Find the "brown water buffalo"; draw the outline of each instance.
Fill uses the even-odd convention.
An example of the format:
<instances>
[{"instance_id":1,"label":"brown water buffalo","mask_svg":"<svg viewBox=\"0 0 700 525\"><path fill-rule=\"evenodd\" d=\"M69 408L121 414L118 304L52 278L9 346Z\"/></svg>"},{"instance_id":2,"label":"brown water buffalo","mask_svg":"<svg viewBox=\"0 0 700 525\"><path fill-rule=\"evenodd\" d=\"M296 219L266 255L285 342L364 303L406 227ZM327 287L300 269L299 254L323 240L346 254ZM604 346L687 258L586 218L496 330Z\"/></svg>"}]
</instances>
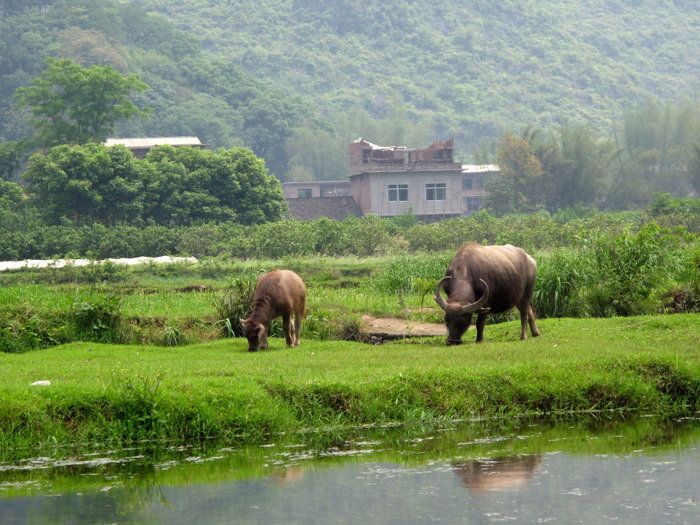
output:
<instances>
[{"instance_id":1,"label":"brown water buffalo","mask_svg":"<svg viewBox=\"0 0 700 525\"><path fill-rule=\"evenodd\" d=\"M435 288L434 299L445 313L444 317L448 332L447 344L461 344L461 337L471 324L472 315L476 313L477 342L482 342L487 312L498 313L507 311L514 307L519 308L521 320L521 339L526 339L526 328L528 321L533 336L539 335L534 312L531 305L536 276L536 261L522 249L511 245L482 246L477 244L467 244L462 246L451 262L443 279L439 281ZM446 302L440 294L443 289L448 293Z\"/></svg>"},{"instance_id":2,"label":"brown water buffalo","mask_svg":"<svg viewBox=\"0 0 700 525\"><path fill-rule=\"evenodd\" d=\"M512 491L526 488L532 481L536 472L540 468L542 461L542 455L534 455L517 458L472 460L453 463L454 470L465 486L475 493L502 491Z\"/></svg>"},{"instance_id":3,"label":"brown water buffalo","mask_svg":"<svg viewBox=\"0 0 700 525\"><path fill-rule=\"evenodd\" d=\"M276 270L261 276L258 280L253 300L253 310L246 319L241 319L244 334L247 338L249 343L249 351L256 351L261 348L268 348L267 338L271 321L278 316L282 316L287 346L299 347L299 336L302 318L305 312L306 289L302 280L295 272L288 270ZM294 322L292 325L291 318L294 314Z\"/></svg>"}]
</instances>

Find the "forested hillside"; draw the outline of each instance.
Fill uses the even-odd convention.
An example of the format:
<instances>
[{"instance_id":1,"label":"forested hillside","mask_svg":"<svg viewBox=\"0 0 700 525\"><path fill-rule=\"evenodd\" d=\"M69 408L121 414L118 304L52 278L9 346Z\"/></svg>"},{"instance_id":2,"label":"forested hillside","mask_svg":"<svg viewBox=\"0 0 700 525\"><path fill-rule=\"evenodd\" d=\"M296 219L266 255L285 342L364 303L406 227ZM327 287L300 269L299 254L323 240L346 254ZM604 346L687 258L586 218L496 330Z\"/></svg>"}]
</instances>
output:
<instances>
[{"instance_id":1,"label":"forested hillside","mask_svg":"<svg viewBox=\"0 0 700 525\"><path fill-rule=\"evenodd\" d=\"M650 98L679 102L697 97L700 80L700 5L696 0L502 0L387 1L373 0L196 0L181 3L162 0L44 0L24 2L5 0L0 5L0 141L19 138L29 133L25 118L12 107L12 93L42 71L46 56L65 56L86 64L108 64L125 73L137 73L150 87L137 102L152 109L151 118L131 121L119 131L124 134L195 134L214 146L247 145L264 158L272 172L281 177L340 176L343 172L346 140L361 134L373 140L414 144L455 135L459 152L469 155L480 142L526 125L542 126L576 120L607 131L624 110Z\"/></svg>"}]
</instances>

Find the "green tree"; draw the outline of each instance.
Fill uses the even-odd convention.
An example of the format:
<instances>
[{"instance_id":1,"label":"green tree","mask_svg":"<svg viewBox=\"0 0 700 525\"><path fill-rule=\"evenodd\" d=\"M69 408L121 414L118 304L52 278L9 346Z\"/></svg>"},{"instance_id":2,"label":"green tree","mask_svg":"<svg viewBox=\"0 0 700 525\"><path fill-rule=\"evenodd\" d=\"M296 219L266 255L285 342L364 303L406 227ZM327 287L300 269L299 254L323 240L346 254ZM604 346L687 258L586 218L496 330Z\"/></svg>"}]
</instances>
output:
<instances>
[{"instance_id":1,"label":"green tree","mask_svg":"<svg viewBox=\"0 0 700 525\"><path fill-rule=\"evenodd\" d=\"M7 220L10 216L14 218L24 216L26 209L26 196L20 186L14 182L0 181L0 215L5 219L1 222L5 228L8 224Z\"/></svg>"},{"instance_id":2,"label":"green tree","mask_svg":"<svg viewBox=\"0 0 700 525\"><path fill-rule=\"evenodd\" d=\"M243 138L246 144L258 155L264 158L273 173L282 179L288 170L288 155L285 146L304 110L306 109L297 97L284 98L278 93L269 92L261 94L254 99L245 107L241 108L244 120Z\"/></svg>"},{"instance_id":3,"label":"green tree","mask_svg":"<svg viewBox=\"0 0 700 525\"><path fill-rule=\"evenodd\" d=\"M611 142L599 138L594 129L589 126L577 124L566 124L553 130L546 131L527 129L522 136L530 143L536 156L542 165L544 199L546 207L551 211L578 206L596 206L601 205L608 191L610 166L615 154L615 148Z\"/></svg>"},{"instance_id":4,"label":"green tree","mask_svg":"<svg viewBox=\"0 0 700 525\"><path fill-rule=\"evenodd\" d=\"M46 154L36 153L30 159L24 178L28 184L27 191L40 216L49 224L58 224L66 220L81 224L97 222L106 224L131 223L140 221L142 204L140 196L141 182L139 165L129 150L120 146L108 148L98 144L90 144L83 146L62 145L53 148Z\"/></svg>"},{"instance_id":5,"label":"green tree","mask_svg":"<svg viewBox=\"0 0 700 525\"><path fill-rule=\"evenodd\" d=\"M144 202L144 218L163 224L173 225L235 220L243 224L254 224L281 219L286 207L279 180L268 173L263 160L246 148L221 149L216 151L195 148L162 146L152 149L144 161L147 165L143 190Z\"/></svg>"},{"instance_id":6,"label":"green tree","mask_svg":"<svg viewBox=\"0 0 700 525\"><path fill-rule=\"evenodd\" d=\"M488 195L485 202L485 206L497 214L534 211L544 205L542 166L529 141L512 134L508 133L503 136L499 144L496 157L500 170L499 175L492 178L486 184Z\"/></svg>"},{"instance_id":7,"label":"green tree","mask_svg":"<svg viewBox=\"0 0 700 525\"><path fill-rule=\"evenodd\" d=\"M131 96L146 89L147 85L135 75L123 76L110 66L98 66L84 67L67 59L50 59L46 70L33 80L30 86L18 88L15 94L20 107L29 109L32 115L31 120L36 130L38 145L46 147L61 144L84 144L90 142L102 142L113 132L117 121L147 114L133 103Z\"/></svg>"},{"instance_id":8,"label":"green tree","mask_svg":"<svg viewBox=\"0 0 700 525\"><path fill-rule=\"evenodd\" d=\"M623 154L618 164L611 192L608 199L608 206L614 208L642 207L649 204L654 193L665 192L678 196L688 195L694 188L695 148L700 137L700 104L687 102L679 104L665 103L650 101L636 109L625 113L622 120L619 148Z\"/></svg>"},{"instance_id":9,"label":"green tree","mask_svg":"<svg viewBox=\"0 0 700 525\"><path fill-rule=\"evenodd\" d=\"M33 222L26 205L27 199L21 187L15 183L0 180L0 260L13 260L28 256L25 252L30 236L31 226Z\"/></svg>"},{"instance_id":10,"label":"green tree","mask_svg":"<svg viewBox=\"0 0 700 525\"><path fill-rule=\"evenodd\" d=\"M17 177L21 166L24 155L24 146L18 141L13 141L11 142L0 143L0 180L4 180L8 181L13 180Z\"/></svg>"}]
</instances>

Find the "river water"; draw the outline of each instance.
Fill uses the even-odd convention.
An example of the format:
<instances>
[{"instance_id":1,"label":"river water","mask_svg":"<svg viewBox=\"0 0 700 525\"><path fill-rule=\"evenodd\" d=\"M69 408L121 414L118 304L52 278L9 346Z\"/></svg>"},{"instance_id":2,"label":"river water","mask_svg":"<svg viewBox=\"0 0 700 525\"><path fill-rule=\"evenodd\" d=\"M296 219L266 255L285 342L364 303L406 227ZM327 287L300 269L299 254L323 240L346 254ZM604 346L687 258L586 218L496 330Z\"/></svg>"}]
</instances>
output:
<instances>
[{"instance_id":1,"label":"river water","mask_svg":"<svg viewBox=\"0 0 700 525\"><path fill-rule=\"evenodd\" d=\"M398 523L606 523L700 523L700 423L697 419L665 420L642 418L632 422L609 421L563 422L556 424L524 423L514 427L472 424L434 431L382 429L356 431L350 439L318 434L297 435L261 446L236 448L154 447L98 451L70 457L33 457L0 464L0 524L23 523Z\"/></svg>"}]
</instances>

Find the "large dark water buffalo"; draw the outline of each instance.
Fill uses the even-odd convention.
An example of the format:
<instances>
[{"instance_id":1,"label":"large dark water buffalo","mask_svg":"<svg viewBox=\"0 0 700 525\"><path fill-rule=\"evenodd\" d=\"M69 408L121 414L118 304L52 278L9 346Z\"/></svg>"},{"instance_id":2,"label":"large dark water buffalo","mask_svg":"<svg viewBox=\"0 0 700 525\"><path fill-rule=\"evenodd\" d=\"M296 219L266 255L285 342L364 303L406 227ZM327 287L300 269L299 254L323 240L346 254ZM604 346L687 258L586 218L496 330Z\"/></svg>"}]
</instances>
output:
<instances>
[{"instance_id":1,"label":"large dark water buffalo","mask_svg":"<svg viewBox=\"0 0 700 525\"><path fill-rule=\"evenodd\" d=\"M268 345L267 338L271 321L278 316L282 316L287 346L299 347L299 336L302 318L305 312L306 289L302 280L295 272L288 270L276 270L261 276L258 280L253 301L254 305L251 314L245 319L241 319L244 334L247 338L249 343L249 351L256 351L261 348L266 349ZM294 324L290 319L294 314Z\"/></svg>"},{"instance_id":2,"label":"large dark water buffalo","mask_svg":"<svg viewBox=\"0 0 700 525\"><path fill-rule=\"evenodd\" d=\"M472 491L478 493L519 490L527 487L532 481L537 470L542 466L542 455L532 455L518 458L490 459L459 461L453 463L454 472L458 475L464 485Z\"/></svg>"},{"instance_id":3,"label":"large dark water buffalo","mask_svg":"<svg viewBox=\"0 0 700 525\"><path fill-rule=\"evenodd\" d=\"M482 342L487 312L500 313L515 307L519 309L521 317L521 339L526 339L526 328L528 321L533 336L538 336L539 332L531 303L536 277L536 261L522 249L511 245L482 246L477 244L467 244L462 246L451 262L442 280L436 285L434 299L445 313L444 317L448 332L447 344L460 344L462 336L471 324L473 314L477 314L477 342ZM446 302L441 295L443 288L448 296Z\"/></svg>"}]
</instances>

